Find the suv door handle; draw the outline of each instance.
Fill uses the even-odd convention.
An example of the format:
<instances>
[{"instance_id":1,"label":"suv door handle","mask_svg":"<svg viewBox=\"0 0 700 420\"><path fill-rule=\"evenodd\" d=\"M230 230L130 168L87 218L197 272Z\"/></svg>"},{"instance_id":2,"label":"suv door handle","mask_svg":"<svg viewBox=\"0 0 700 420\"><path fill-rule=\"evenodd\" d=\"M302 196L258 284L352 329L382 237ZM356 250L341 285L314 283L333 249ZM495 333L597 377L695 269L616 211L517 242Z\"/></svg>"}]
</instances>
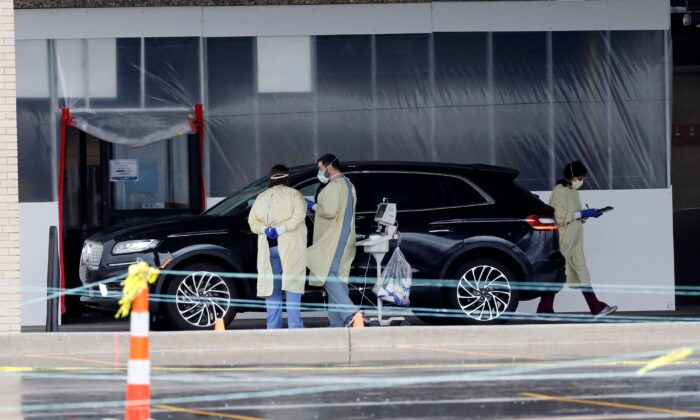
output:
<instances>
[{"instance_id":1,"label":"suv door handle","mask_svg":"<svg viewBox=\"0 0 700 420\"><path fill-rule=\"evenodd\" d=\"M430 233L453 233L453 230L449 228L442 227L438 227L427 231Z\"/></svg>"}]
</instances>

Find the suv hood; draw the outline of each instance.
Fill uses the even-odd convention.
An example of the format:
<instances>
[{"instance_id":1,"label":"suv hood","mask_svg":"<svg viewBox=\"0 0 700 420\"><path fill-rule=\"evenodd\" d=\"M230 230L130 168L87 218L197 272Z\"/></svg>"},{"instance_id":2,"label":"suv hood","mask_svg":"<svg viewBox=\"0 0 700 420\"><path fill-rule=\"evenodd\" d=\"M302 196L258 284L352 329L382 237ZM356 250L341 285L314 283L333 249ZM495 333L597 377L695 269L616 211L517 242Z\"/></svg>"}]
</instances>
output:
<instances>
[{"instance_id":1,"label":"suv hood","mask_svg":"<svg viewBox=\"0 0 700 420\"><path fill-rule=\"evenodd\" d=\"M182 215L157 218L152 218L120 224L106 229L88 238L100 242L105 242L109 240L119 241L133 239L163 239L169 235L174 234L180 234L195 233L215 229L220 229L229 227L230 221L227 223L219 217L196 215Z\"/></svg>"}]
</instances>

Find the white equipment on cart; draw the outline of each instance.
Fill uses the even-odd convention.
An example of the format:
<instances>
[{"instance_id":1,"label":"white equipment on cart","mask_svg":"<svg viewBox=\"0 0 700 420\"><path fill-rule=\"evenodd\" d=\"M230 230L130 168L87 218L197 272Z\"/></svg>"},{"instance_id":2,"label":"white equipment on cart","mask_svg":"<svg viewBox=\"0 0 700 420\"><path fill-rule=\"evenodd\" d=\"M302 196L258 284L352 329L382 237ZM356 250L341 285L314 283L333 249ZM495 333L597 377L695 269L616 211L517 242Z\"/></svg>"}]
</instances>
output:
<instances>
[{"instance_id":1,"label":"white equipment on cart","mask_svg":"<svg viewBox=\"0 0 700 420\"><path fill-rule=\"evenodd\" d=\"M377 232L370 234L368 238L356 243L356 247L363 247L365 252L372 255L376 263L377 273L377 282L381 281L382 271L382 261L385 255L389 252L391 240L398 240L400 236L396 222L397 214L397 207L395 203L388 203L385 199L379 206L374 218L374 221L378 223L378 227ZM390 317L387 319L383 319L382 314L383 303L381 298L377 298L377 318L370 317L369 320L370 325L375 324L381 326L387 326L393 323L400 323L400 325L409 325L404 317Z\"/></svg>"}]
</instances>

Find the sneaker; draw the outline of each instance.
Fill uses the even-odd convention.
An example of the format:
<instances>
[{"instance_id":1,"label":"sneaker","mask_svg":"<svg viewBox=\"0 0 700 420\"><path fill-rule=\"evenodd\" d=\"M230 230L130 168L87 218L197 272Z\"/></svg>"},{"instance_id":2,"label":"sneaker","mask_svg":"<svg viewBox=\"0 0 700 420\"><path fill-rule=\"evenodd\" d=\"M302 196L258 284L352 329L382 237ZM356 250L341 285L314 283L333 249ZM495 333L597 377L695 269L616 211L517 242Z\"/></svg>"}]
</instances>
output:
<instances>
[{"instance_id":1,"label":"sneaker","mask_svg":"<svg viewBox=\"0 0 700 420\"><path fill-rule=\"evenodd\" d=\"M594 318L598 318L612 314L617 311L617 306L613 305L614 306L606 305L599 313L594 316Z\"/></svg>"}]
</instances>

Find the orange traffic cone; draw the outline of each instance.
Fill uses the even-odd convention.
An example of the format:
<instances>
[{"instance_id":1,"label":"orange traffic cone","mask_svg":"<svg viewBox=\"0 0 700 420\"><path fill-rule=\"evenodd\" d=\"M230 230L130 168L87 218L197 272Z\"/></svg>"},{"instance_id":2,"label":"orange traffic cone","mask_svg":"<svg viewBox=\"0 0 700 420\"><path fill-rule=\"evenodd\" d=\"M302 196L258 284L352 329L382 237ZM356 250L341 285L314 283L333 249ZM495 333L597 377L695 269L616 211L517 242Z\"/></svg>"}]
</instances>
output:
<instances>
[{"instance_id":1,"label":"orange traffic cone","mask_svg":"<svg viewBox=\"0 0 700 420\"><path fill-rule=\"evenodd\" d=\"M362 312L358 311L355 315L353 319L353 328L365 328L364 318Z\"/></svg>"},{"instance_id":2,"label":"orange traffic cone","mask_svg":"<svg viewBox=\"0 0 700 420\"><path fill-rule=\"evenodd\" d=\"M124 420L146 420L151 418L150 411L150 370L149 347L149 292L147 287L134 299L130 319L130 352L128 364L125 415Z\"/></svg>"},{"instance_id":3,"label":"orange traffic cone","mask_svg":"<svg viewBox=\"0 0 700 420\"><path fill-rule=\"evenodd\" d=\"M225 331L225 327L223 318L217 318L215 323L215 327L214 330L218 332L223 331Z\"/></svg>"}]
</instances>

